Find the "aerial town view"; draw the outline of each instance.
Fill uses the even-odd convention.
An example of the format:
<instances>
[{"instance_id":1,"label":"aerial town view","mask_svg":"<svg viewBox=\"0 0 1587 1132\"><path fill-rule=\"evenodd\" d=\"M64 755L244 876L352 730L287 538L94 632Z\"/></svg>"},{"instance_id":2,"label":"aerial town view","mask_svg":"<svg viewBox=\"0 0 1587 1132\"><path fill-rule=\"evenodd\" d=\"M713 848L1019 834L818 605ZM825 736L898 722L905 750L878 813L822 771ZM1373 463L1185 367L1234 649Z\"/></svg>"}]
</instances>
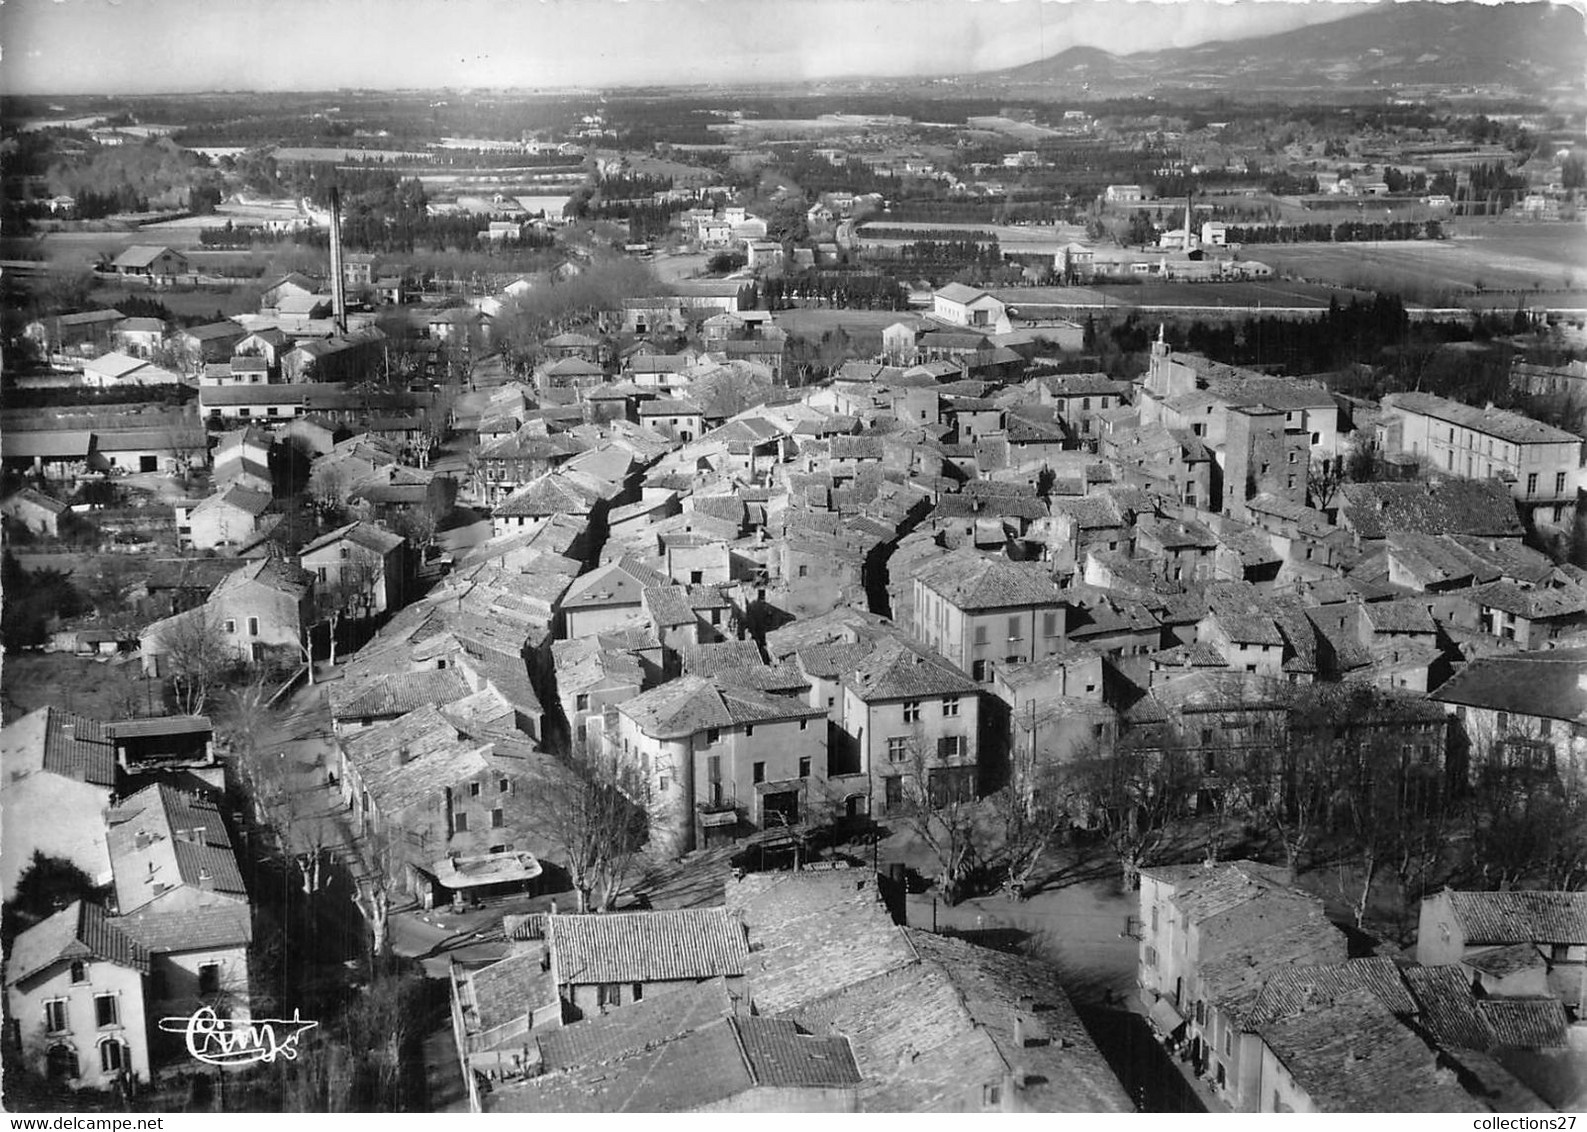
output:
<instances>
[{"instance_id":1,"label":"aerial town view","mask_svg":"<svg viewBox=\"0 0 1587 1132\"><path fill-rule=\"evenodd\" d=\"M1587 15L1567 3L1104 3L1099 0L556 0L8 0L0 9L0 665L0 854L3 1110L143 1118L49 1128L185 1128L178 1114L489 1113L1460 1113L1452 1128L1568 1129L1587 1089Z\"/></svg>"}]
</instances>

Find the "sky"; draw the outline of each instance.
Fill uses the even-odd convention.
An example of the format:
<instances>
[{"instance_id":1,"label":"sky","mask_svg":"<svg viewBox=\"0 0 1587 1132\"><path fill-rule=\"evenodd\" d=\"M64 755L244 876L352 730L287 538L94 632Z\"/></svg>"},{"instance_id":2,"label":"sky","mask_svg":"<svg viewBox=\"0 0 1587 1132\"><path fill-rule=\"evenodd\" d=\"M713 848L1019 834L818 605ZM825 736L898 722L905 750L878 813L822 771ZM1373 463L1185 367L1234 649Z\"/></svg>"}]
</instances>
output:
<instances>
[{"instance_id":1,"label":"sky","mask_svg":"<svg viewBox=\"0 0 1587 1132\"><path fill-rule=\"evenodd\" d=\"M1335 0L752 0L0 0L0 92L36 94L454 87L590 87L759 80L785 82L863 75L951 74L1018 66L1080 44L1125 53L1266 34L1341 17L1360 8Z\"/></svg>"}]
</instances>

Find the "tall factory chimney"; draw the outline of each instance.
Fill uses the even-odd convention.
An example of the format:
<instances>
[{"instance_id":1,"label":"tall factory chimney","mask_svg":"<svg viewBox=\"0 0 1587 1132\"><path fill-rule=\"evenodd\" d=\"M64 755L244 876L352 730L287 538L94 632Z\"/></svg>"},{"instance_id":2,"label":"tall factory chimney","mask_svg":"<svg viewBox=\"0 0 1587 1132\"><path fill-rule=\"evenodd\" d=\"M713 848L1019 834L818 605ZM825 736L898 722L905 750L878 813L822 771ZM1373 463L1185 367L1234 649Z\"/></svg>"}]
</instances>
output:
<instances>
[{"instance_id":1,"label":"tall factory chimney","mask_svg":"<svg viewBox=\"0 0 1587 1132\"><path fill-rule=\"evenodd\" d=\"M333 304L333 319L336 332L341 335L346 332L347 326L344 270L342 260L340 203L339 190L333 187L330 192L330 246Z\"/></svg>"}]
</instances>

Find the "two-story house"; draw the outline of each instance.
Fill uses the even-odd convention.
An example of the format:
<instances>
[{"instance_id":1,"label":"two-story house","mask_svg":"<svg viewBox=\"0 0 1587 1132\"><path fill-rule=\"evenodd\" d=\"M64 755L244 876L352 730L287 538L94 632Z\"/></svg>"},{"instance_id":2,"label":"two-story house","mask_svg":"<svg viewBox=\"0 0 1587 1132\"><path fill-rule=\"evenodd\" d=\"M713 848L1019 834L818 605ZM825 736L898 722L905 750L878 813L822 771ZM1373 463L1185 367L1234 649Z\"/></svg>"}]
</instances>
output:
<instances>
[{"instance_id":1,"label":"two-story house","mask_svg":"<svg viewBox=\"0 0 1587 1132\"><path fill-rule=\"evenodd\" d=\"M844 817L893 813L927 798L934 804L973 799L979 793L980 688L958 668L909 640L889 636L864 655L850 655L849 666L839 679L832 766L834 797L841 790Z\"/></svg>"},{"instance_id":2,"label":"two-story house","mask_svg":"<svg viewBox=\"0 0 1587 1132\"><path fill-rule=\"evenodd\" d=\"M1454 732L1469 761L1467 767L1452 767L1452 773L1465 774L1475 784L1508 780L1548 785L1565 794L1582 789L1587 776L1587 648L1562 648L1479 657L1465 664L1428 697L1452 715Z\"/></svg>"},{"instance_id":3,"label":"two-story house","mask_svg":"<svg viewBox=\"0 0 1587 1132\"><path fill-rule=\"evenodd\" d=\"M641 694L609 712L602 735L607 753L637 767L648 785L653 842L679 855L703 843L731 835L744 823L758 828L796 826L825 805L828 749L824 710L790 697L768 694L706 677L685 675Z\"/></svg>"},{"instance_id":4,"label":"two-story house","mask_svg":"<svg viewBox=\"0 0 1587 1132\"><path fill-rule=\"evenodd\" d=\"M225 547L238 548L246 545L265 530L265 523L273 501L271 494L233 483L194 505L182 501L174 505L179 546L185 549L212 550Z\"/></svg>"},{"instance_id":5,"label":"two-story house","mask_svg":"<svg viewBox=\"0 0 1587 1132\"><path fill-rule=\"evenodd\" d=\"M993 665L1028 663L1056 653L1063 647L1065 614L1056 585L1040 567L961 550L922 565L914 576L914 636L981 683L989 681Z\"/></svg>"},{"instance_id":6,"label":"two-story house","mask_svg":"<svg viewBox=\"0 0 1587 1132\"><path fill-rule=\"evenodd\" d=\"M405 539L372 523L359 521L345 525L314 540L302 548L299 561L302 569L313 574L317 591L323 594L341 593L363 616L377 616L401 608L407 600L408 565Z\"/></svg>"},{"instance_id":7,"label":"two-story house","mask_svg":"<svg viewBox=\"0 0 1587 1132\"><path fill-rule=\"evenodd\" d=\"M170 656L193 631L216 632L223 648L244 663L256 663L274 651L300 658L305 632L313 622L313 576L276 559L262 558L251 562L221 579L202 606L150 624L139 635L145 674L157 678L170 674Z\"/></svg>"},{"instance_id":8,"label":"two-story house","mask_svg":"<svg viewBox=\"0 0 1587 1132\"><path fill-rule=\"evenodd\" d=\"M8 1018L12 1034L31 1068L44 1074L52 1084L76 1088L109 1089L124 1081L147 1083L151 1067L144 982L151 970L150 954L98 905L78 900L18 934L8 957L5 977Z\"/></svg>"}]
</instances>

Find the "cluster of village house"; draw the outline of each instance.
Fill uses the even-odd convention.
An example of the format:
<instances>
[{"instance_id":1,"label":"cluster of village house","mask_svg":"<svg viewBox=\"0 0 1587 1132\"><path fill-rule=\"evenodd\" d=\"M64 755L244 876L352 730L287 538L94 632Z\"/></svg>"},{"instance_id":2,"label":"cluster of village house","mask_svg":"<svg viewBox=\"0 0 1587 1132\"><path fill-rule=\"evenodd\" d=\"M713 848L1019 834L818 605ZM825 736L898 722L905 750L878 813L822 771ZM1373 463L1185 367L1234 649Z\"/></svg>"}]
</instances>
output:
<instances>
[{"instance_id":1,"label":"cluster of village house","mask_svg":"<svg viewBox=\"0 0 1587 1132\"><path fill-rule=\"evenodd\" d=\"M429 395L360 386L381 351L380 334L329 318L314 280L286 278L265 292L272 316L170 334L114 314L42 326L49 350L107 368L106 354L176 356L198 384L197 411L9 411L0 456L32 484L0 503L9 520L50 533L74 481L109 472L209 470L211 494L173 506L176 541L209 556L160 561L147 586L172 612L138 634L144 672L165 679L188 626L209 623L241 660L301 662L329 595L357 588L356 615L381 624L328 690L336 781L354 830L389 840L393 880L426 902L531 886L558 863L539 807L567 781L567 749L619 758L643 780L653 853L669 856L770 831L897 815L919 787L939 804L1000 782L1016 749L1059 764L1136 734L1173 734L1200 767L1233 769L1287 724L1268 694L1275 685L1366 681L1394 694L1393 741L1438 769L1463 735L1467 776L1540 756L1571 789L1587 774L1587 576L1524 545L1524 525L1568 527L1583 474L1580 439L1527 418L1414 393L1349 404L1315 382L1261 375L1155 345L1141 381L1074 372L1033 354L998 296L952 284L883 332L883 353L804 390L778 387L787 338L769 313L738 309L738 284L686 283L609 313L604 338L569 331L549 339L532 381L509 380L488 348L489 301L432 316L432 341L469 336L474 387L441 411ZM613 1103L589 1084L596 1060L633 1075L633 1106L1108 1107L1125 1103L1049 979L1026 965L890 925L865 875L836 873L729 885L729 910L550 917L515 928L523 952L457 980L459 1048L500 1078L544 1073L480 1103L543 1108ZM202 716L95 722L49 707L6 726L0 799L10 814L50 811L52 821L4 823L8 881L36 848L116 885L112 906L74 905L20 936L5 977L20 1038L55 1076L85 1085L144 1074L161 1053L143 1020L200 1001L247 1012L248 907L227 836L202 788L221 772ZM1312 1012L1335 1009L1394 1027L1424 1015L1348 964L1313 905L1254 868L1207 875L1160 870L1143 886L1142 923L1179 922L1181 936L1143 947L1142 984L1170 1006L1159 1017L1243 1107L1349 1107L1334 1078L1369 1051L1309 1045ZM1538 907L1565 909L1463 934L1468 946L1506 948L1497 984L1469 952L1427 952L1488 999L1547 988L1554 1007L1474 1008L1472 1070L1445 1074L1422 1045L1423 1099L1487 1105L1471 1074L1514 1091L1494 1049L1577 1057L1587 911L1576 897L1540 895ZM1247 899L1269 901L1319 930L1302 955L1329 989L1262 1008L1214 993L1212 923ZM281 537L279 457L288 444L312 458L311 483L336 483L355 520L299 545ZM450 571L420 596L401 517L463 504L489 515L489 538L455 549ZM717 1078L677 1068L752 1047L712 1092L651 1093L654 1079ZM1385 457L1386 479L1318 488L1364 442ZM443 435L478 438L467 472L430 467L433 441ZM891 1038L849 1023L896 1003ZM1528 386L1583 380L1574 370L1522 370ZM818 893L805 920L783 909L792 891ZM739 390L772 390L747 409Z\"/></svg>"}]
</instances>

